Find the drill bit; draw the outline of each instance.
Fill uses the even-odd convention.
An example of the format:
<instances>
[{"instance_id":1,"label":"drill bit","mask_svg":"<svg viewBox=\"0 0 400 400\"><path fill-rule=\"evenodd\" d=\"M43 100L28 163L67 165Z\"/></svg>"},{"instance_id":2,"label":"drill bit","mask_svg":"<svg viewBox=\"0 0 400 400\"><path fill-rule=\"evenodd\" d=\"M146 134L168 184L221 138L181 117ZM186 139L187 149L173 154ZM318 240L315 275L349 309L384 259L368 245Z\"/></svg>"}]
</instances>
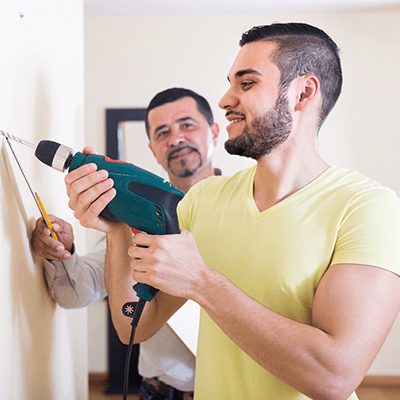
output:
<instances>
[{"instance_id":1,"label":"drill bit","mask_svg":"<svg viewBox=\"0 0 400 400\"><path fill-rule=\"evenodd\" d=\"M34 149L36 149L36 145L30 142L15 136L1 130L0 129L1 134L7 138Z\"/></svg>"},{"instance_id":2,"label":"drill bit","mask_svg":"<svg viewBox=\"0 0 400 400\"><path fill-rule=\"evenodd\" d=\"M29 189L37 206L42 217L46 225L50 231L53 238L58 240L58 238L52 227L51 223L40 199L36 192L34 192L30 183L15 152L13 147L11 144L9 136L2 131L0 132L4 135L16 162ZM78 294L75 287L75 283L73 282L63 261L61 261L63 268L69 282L77 297L79 298ZM11 137L16 141L34 148L36 147L31 143L15 137Z\"/></svg>"}]
</instances>

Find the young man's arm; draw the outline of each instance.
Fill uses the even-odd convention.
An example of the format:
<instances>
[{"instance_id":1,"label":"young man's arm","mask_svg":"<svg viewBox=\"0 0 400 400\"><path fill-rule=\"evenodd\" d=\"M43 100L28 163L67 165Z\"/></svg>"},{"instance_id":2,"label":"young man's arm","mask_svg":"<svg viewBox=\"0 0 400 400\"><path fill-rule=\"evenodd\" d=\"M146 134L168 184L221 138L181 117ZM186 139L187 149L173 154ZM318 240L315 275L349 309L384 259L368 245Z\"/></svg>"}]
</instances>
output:
<instances>
[{"instance_id":1,"label":"young man's arm","mask_svg":"<svg viewBox=\"0 0 400 400\"><path fill-rule=\"evenodd\" d=\"M224 296L203 296L202 306L223 331L245 352L273 375L313 399L347 399L361 382L384 342L400 310L400 278L392 273L372 266L354 265L336 265L329 268L317 289L312 312L312 326L299 323L277 314L257 303L222 278L217 284Z\"/></svg>"},{"instance_id":2,"label":"young man's arm","mask_svg":"<svg viewBox=\"0 0 400 400\"><path fill-rule=\"evenodd\" d=\"M171 295L188 298L197 302L226 334L244 351L264 368L278 378L313 399L347 399L360 383L381 347L400 310L400 278L393 273L373 266L341 264L331 266L322 279L316 292L312 314L313 320L311 326L284 317L263 306L245 294L222 275L206 266L200 256L193 237L190 233L182 230L181 234L165 237L136 234L133 242L148 248L132 247L129 252L132 257L133 277L138 281L150 284Z\"/></svg>"}]
</instances>

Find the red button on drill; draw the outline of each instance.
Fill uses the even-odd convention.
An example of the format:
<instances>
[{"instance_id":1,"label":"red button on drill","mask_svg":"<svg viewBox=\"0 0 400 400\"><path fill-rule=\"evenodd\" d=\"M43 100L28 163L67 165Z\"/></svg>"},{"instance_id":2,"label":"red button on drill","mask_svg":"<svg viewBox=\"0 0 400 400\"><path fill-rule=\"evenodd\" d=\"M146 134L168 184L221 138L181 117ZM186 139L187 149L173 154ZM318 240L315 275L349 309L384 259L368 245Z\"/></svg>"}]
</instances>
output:
<instances>
[{"instance_id":1,"label":"red button on drill","mask_svg":"<svg viewBox=\"0 0 400 400\"><path fill-rule=\"evenodd\" d=\"M127 163L127 162L120 160L116 160L112 159L109 157L105 156L104 159L107 162L122 163Z\"/></svg>"}]
</instances>

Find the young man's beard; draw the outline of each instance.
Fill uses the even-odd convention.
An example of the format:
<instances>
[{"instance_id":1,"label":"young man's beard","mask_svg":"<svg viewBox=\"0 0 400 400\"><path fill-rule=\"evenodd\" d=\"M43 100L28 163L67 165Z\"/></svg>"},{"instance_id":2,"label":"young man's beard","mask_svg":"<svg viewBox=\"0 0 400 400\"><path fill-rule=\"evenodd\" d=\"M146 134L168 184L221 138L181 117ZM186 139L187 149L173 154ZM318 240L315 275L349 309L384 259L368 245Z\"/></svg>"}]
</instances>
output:
<instances>
[{"instance_id":1,"label":"young man's beard","mask_svg":"<svg viewBox=\"0 0 400 400\"><path fill-rule=\"evenodd\" d=\"M241 134L235 138L229 139L225 142L225 149L231 154L252 158L258 160L265 155L268 154L282 143L289 137L292 127L292 117L289 108L289 104L285 90L281 89L274 108L252 122L251 128L246 126Z\"/></svg>"}]
</instances>

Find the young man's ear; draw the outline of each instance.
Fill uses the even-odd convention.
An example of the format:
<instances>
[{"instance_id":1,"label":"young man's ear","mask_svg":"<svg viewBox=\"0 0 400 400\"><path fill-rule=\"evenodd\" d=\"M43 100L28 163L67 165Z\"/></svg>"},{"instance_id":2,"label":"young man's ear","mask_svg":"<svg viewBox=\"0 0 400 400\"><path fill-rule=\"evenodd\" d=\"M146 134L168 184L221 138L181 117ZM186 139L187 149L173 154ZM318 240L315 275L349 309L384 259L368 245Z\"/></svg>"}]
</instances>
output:
<instances>
[{"instance_id":1,"label":"young man's ear","mask_svg":"<svg viewBox=\"0 0 400 400\"><path fill-rule=\"evenodd\" d=\"M295 111L302 111L315 101L318 96L320 92L320 86L318 78L313 75L308 75L306 76L300 77L298 85L297 100L296 99Z\"/></svg>"}]
</instances>

